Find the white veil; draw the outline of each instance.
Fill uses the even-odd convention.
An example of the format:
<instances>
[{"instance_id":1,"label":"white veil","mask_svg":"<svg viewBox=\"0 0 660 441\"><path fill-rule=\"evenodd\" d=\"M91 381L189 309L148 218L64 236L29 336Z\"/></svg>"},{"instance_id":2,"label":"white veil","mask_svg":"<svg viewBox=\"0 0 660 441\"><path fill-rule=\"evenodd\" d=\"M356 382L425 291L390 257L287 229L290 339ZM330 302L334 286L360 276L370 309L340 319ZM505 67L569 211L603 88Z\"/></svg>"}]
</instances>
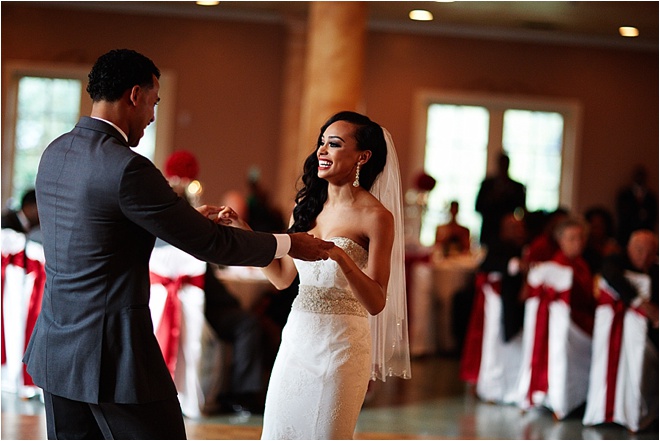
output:
<instances>
[{"instance_id":1,"label":"white veil","mask_svg":"<svg viewBox=\"0 0 660 441\"><path fill-rule=\"evenodd\" d=\"M392 252L390 276L388 284L386 306L377 316L369 316L372 339L372 380L379 379L386 382L386 376L396 376L406 379L411 378L408 331L405 272L405 250L403 216L403 200L399 164L393 141L389 132L383 127L383 131L387 146L387 158L385 168L377 178L370 191L394 216L395 226L395 232Z\"/></svg>"}]
</instances>

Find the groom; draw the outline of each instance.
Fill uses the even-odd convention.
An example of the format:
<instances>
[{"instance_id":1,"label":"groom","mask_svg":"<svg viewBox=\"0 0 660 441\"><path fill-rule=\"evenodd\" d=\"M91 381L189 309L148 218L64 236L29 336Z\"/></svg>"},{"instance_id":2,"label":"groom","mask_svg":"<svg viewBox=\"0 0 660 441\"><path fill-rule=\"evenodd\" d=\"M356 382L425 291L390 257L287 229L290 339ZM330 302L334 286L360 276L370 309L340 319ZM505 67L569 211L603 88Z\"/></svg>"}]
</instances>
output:
<instances>
[{"instance_id":1,"label":"groom","mask_svg":"<svg viewBox=\"0 0 660 441\"><path fill-rule=\"evenodd\" d=\"M133 50L112 50L97 60L90 73L87 89L93 101L91 117L82 117L73 130L53 141L43 153L36 180L36 190L43 237L47 278L41 311L24 358L28 372L44 392L48 438L129 439L186 439L185 429L175 387L154 335L149 306L149 260L156 236L202 260L225 265L265 266L274 258L287 254L303 260L326 259L332 244L302 233L283 235L249 232L216 224L206 217L218 215L221 207L202 207L199 212L174 193L167 181L152 163L129 148L137 146L147 125L154 121L154 108L159 100L159 70L150 59Z\"/></svg>"}]
</instances>

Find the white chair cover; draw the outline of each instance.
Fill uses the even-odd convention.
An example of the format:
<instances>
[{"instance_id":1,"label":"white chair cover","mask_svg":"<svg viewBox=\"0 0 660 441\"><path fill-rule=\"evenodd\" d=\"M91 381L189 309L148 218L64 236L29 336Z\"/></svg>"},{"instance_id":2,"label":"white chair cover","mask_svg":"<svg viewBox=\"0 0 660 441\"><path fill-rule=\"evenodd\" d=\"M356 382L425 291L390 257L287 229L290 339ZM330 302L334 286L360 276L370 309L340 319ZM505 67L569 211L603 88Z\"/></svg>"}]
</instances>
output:
<instances>
[{"instance_id":1,"label":"white chair cover","mask_svg":"<svg viewBox=\"0 0 660 441\"><path fill-rule=\"evenodd\" d=\"M15 393L22 398L42 397L41 389L36 386L26 371L22 359L41 307L45 279L44 256L42 244L26 240L25 234L9 229L2 229L1 235L2 271L2 382L2 391Z\"/></svg>"},{"instance_id":2,"label":"white chair cover","mask_svg":"<svg viewBox=\"0 0 660 441\"><path fill-rule=\"evenodd\" d=\"M222 383L222 364L221 343L206 320L204 314L205 300L203 288L191 283L182 283L179 288L177 294L180 307L179 311L180 329L178 347L169 359L166 354L166 359L169 363L177 389L183 414L191 418L199 418L206 406L212 406ZM152 278L150 306L155 332L158 331L165 314L165 307L168 300L168 291L164 283L155 280L154 274L172 280L185 276L195 279L203 278L206 271L206 263L170 245L155 247L151 255L150 266ZM167 326L176 326L171 323Z\"/></svg>"},{"instance_id":3,"label":"white chair cover","mask_svg":"<svg viewBox=\"0 0 660 441\"><path fill-rule=\"evenodd\" d=\"M633 432L645 429L658 415L658 353L647 337L648 320L633 307L626 308L616 291L603 279L598 278L599 302L595 318L589 387L583 424L589 426L604 423L618 423ZM627 274L628 278L641 287L642 297L650 298L650 278L642 274Z\"/></svg>"},{"instance_id":4,"label":"white chair cover","mask_svg":"<svg viewBox=\"0 0 660 441\"><path fill-rule=\"evenodd\" d=\"M527 282L531 287L532 296L526 300L522 342L522 362L518 380L517 395L518 406L524 410L537 406L543 406L551 410L558 420L565 418L568 414L586 401L591 355L591 337L587 334L571 320L571 309L569 303L573 274L573 269L550 261L539 263L530 269ZM547 359L547 363L539 363L534 360ZM545 385L539 379L547 376ZM547 351L538 350L547 344ZM547 327L542 325L547 319Z\"/></svg>"},{"instance_id":5,"label":"white chair cover","mask_svg":"<svg viewBox=\"0 0 660 441\"><path fill-rule=\"evenodd\" d=\"M476 393L479 398L485 401L506 404L515 404L517 395L518 372L522 355L522 332L508 342L504 342L504 335L502 311L501 286L501 274L496 272L490 272L482 286L484 301L484 308L483 335L481 361L476 386Z\"/></svg>"}]
</instances>

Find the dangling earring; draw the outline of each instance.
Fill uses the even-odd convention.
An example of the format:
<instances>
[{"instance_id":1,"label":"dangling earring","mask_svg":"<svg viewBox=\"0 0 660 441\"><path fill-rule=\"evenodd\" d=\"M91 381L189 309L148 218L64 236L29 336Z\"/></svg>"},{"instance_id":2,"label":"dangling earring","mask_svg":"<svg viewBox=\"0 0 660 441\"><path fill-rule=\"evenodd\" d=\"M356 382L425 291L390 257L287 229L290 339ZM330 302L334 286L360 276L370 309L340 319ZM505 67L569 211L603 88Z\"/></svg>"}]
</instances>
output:
<instances>
[{"instance_id":1,"label":"dangling earring","mask_svg":"<svg viewBox=\"0 0 660 441\"><path fill-rule=\"evenodd\" d=\"M360 185L359 180L360 164L358 161L356 168L356 172L355 179L352 185L355 187L359 187Z\"/></svg>"}]
</instances>

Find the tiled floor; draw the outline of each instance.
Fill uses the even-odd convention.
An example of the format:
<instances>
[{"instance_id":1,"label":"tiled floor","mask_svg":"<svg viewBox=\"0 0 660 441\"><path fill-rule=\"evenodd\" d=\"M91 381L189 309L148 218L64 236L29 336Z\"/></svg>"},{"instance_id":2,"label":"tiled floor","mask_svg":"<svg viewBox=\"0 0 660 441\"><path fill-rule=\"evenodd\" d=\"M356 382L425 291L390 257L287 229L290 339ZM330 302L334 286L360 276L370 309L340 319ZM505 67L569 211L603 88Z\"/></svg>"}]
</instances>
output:
<instances>
[{"instance_id":1,"label":"tiled floor","mask_svg":"<svg viewBox=\"0 0 660 441\"><path fill-rule=\"evenodd\" d=\"M616 439L658 439L659 434L657 421L649 429L634 435L618 425L605 425L593 427L583 427L580 414L556 422L549 410L537 409L524 413L515 407L489 404L481 402L468 393L465 385L458 380L459 361L454 358L429 357L413 360L413 380L390 379L385 383L379 383L370 390L369 398L360 415L357 428L357 438L373 438L375 434L387 434L388 439ZM186 421L188 426L231 425L237 428L254 429L241 432L237 431L235 436L245 439L255 439L259 436L262 417L252 415L218 416ZM36 419L43 426L43 407L38 400L20 401L10 394L2 393L3 428L0 438L7 439L4 427L11 415L22 414L38 415ZM45 429L22 434L15 429L10 433L18 439L29 439L44 435ZM214 437L211 432L202 428L188 433L201 438Z\"/></svg>"}]
</instances>

